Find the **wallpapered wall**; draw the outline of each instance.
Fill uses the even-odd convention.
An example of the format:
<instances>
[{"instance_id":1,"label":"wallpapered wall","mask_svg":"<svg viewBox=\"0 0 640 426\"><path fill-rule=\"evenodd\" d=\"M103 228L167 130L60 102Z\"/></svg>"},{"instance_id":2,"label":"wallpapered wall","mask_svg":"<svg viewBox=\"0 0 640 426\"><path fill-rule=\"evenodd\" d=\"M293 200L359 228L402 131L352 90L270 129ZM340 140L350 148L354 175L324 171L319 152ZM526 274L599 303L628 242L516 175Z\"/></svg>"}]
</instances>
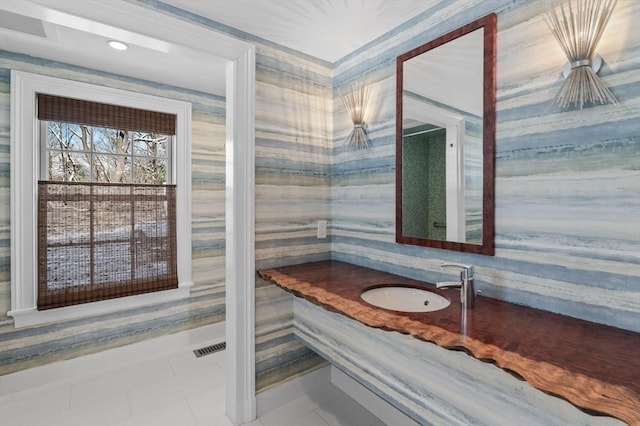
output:
<instances>
[{"instance_id":1,"label":"wallpapered wall","mask_svg":"<svg viewBox=\"0 0 640 426\"><path fill-rule=\"evenodd\" d=\"M316 220L330 220L330 183L331 147L331 75L329 65L256 40L256 152L255 156L256 268L260 269L331 258L329 239L316 239ZM323 364L322 360L293 337L292 295L256 277L256 386L258 390L264 390L293 376Z\"/></svg>"},{"instance_id":2,"label":"wallpapered wall","mask_svg":"<svg viewBox=\"0 0 640 426\"><path fill-rule=\"evenodd\" d=\"M361 78L370 83L375 94L369 108L372 113L366 120L371 131L372 149L352 153L340 143L349 130L348 116L334 95L334 131L335 141L332 174L332 258L434 282L453 278L450 272L440 270L440 263L453 261L475 265L478 287L489 296L640 332L640 201L640 36L633 26L640 17L640 3L633 0L619 1L598 49L606 62L599 74L621 103L562 113L544 114L545 109L561 83L561 68L566 60L543 19L545 2L460 0L453 2L443 2L380 39L334 64L334 88L342 88ZM492 257L401 245L394 243L395 152L394 139L395 56L493 11L498 15L497 54L496 214L496 254Z\"/></svg>"},{"instance_id":3,"label":"wallpapered wall","mask_svg":"<svg viewBox=\"0 0 640 426\"><path fill-rule=\"evenodd\" d=\"M255 141L255 226L256 269L263 269L331 258L331 239L316 239L316 221L331 219L331 176L333 128L333 94L331 64L197 15L175 8L156 0L131 0L132 2L214 30L224 32L253 44L256 48ZM255 317L256 390L260 392L298 375L324 364L325 362L293 337L293 296L256 276Z\"/></svg>"},{"instance_id":4,"label":"wallpapered wall","mask_svg":"<svg viewBox=\"0 0 640 426\"><path fill-rule=\"evenodd\" d=\"M521 0L448 0L332 65L277 46L269 42L168 7L163 12L246 39L256 45L256 265L258 269L332 258L430 281L452 278L438 267L443 260L476 264L478 283L485 295L639 331L640 323L639 253L640 227L640 72L640 35L631 26L640 19L640 4L632 0L620 0L599 49L606 62L601 74L621 103L574 112L544 115L544 108L559 86L563 57L541 16L544 3ZM490 12L498 13L497 106L496 256L490 257L399 245L394 242L395 218L395 56ZM160 307L15 332L6 316L0 328L0 374L63 357L70 357L222 319L224 271L224 180L223 101L203 95L3 53L0 112L0 197L4 200L0 212L0 304L9 297L8 69L14 68L106 84L194 102L193 218L194 275L197 285L191 300ZM291 295L256 279L256 369L258 390L264 390L323 362L292 337ZM353 152L341 144L352 126L336 91L361 78L372 85L372 102L367 119L372 139L371 149ZM329 239L314 238L317 219L329 219ZM162 2L134 1L144 6L162 9Z\"/></svg>"},{"instance_id":5,"label":"wallpapered wall","mask_svg":"<svg viewBox=\"0 0 640 426\"><path fill-rule=\"evenodd\" d=\"M0 310L0 375L47 363L92 353L146 339L214 323L224 320L224 281L225 259L224 253L225 141L225 101L221 97L126 78L46 60L0 51L0 201ZM93 317L18 329L14 328L12 318L5 315L11 309L10 244L10 73L12 69L85 82L191 102L192 106L192 269L194 284L189 299Z\"/></svg>"},{"instance_id":6,"label":"wallpapered wall","mask_svg":"<svg viewBox=\"0 0 640 426\"><path fill-rule=\"evenodd\" d=\"M0 375L30 367L95 352L178 331L224 320L225 231L224 142L224 98L130 79L35 58L0 51L1 100L0 119L1 197L6 200L0 213L1 238L7 243L0 245L2 264L0 287L0 312L4 315L10 308L9 137L10 95L9 69L23 70L193 102L192 144L193 272L195 284L190 300L92 318L19 330L14 330L12 318L4 316L0 321ZM316 220L330 220L330 177L332 128L331 65L240 32L233 32L234 36L254 42L256 48L256 266L263 268L330 258L330 239L316 239ZM256 373L257 387L259 391L301 372L317 367L324 361L292 337L292 295L256 278ZM214 29L229 31L212 21L153 2L137 3Z\"/></svg>"},{"instance_id":7,"label":"wallpapered wall","mask_svg":"<svg viewBox=\"0 0 640 426\"><path fill-rule=\"evenodd\" d=\"M453 278L438 267L443 261L475 264L478 286L489 296L640 332L640 289L636 278L640 272L640 128L637 123L640 116L640 36L632 31L632 23L640 18L640 4L631 0L620 0L598 50L606 63L600 74L621 103L565 113L547 114L543 112L561 83L560 71L565 59L542 17L544 2L460 0L442 3L332 65L332 75L313 61L258 41L256 170L257 268L264 268L322 259L328 257L433 282ZM493 11L498 14L496 177L496 255L491 257L395 244L395 59L398 55ZM316 365L290 336L290 296L258 280L257 298L257 383L259 391ZM373 87L367 120L373 145L370 149L352 152L342 143L353 127L337 93L361 78ZM316 219L329 218L330 246L314 237ZM332 94L327 94L325 84L332 84Z\"/></svg>"}]
</instances>

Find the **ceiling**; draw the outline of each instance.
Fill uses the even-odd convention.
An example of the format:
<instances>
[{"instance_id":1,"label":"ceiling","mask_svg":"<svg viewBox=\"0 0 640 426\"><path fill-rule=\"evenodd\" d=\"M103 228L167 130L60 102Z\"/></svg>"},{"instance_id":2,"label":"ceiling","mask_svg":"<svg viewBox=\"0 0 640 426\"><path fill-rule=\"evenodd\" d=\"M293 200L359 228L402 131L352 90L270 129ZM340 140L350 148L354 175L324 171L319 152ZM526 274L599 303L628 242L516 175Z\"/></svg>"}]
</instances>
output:
<instances>
[{"instance_id":1,"label":"ceiling","mask_svg":"<svg viewBox=\"0 0 640 426\"><path fill-rule=\"evenodd\" d=\"M162 2L196 14L323 60L333 63L350 53L435 5L440 0L162 0Z\"/></svg>"},{"instance_id":2,"label":"ceiling","mask_svg":"<svg viewBox=\"0 0 640 426\"><path fill-rule=\"evenodd\" d=\"M174 32L161 38L136 32L136 20L152 22L153 14L128 1L116 0L0 0L0 49L68 63L76 65L216 94L224 95L226 61L209 56L206 61L202 60L202 52L186 43L177 43L172 39ZM334 62L433 6L438 0L161 0L160 7L176 7L219 23L329 62ZM131 47L125 52L114 51L106 46L106 40L116 38L126 42ZM200 43L206 42L206 28L193 26Z\"/></svg>"}]
</instances>

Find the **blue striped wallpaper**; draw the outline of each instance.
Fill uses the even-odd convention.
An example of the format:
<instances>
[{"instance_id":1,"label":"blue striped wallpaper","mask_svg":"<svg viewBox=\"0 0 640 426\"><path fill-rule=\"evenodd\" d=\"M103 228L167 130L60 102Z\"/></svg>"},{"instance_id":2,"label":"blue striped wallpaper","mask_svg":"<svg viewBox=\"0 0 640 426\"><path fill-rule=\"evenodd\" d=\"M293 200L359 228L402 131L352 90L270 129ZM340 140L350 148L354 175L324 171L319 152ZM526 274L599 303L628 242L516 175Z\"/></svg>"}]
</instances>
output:
<instances>
[{"instance_id":1,"label":"blue striped wallpaper","mask_svg":"<svg viewBox=\"0 0 640 426\"><path fill-rule=\"evenodd\" d=\"M476 264L478 285L486 295L640 332L640 112L640 35L632 27L640 20L640 3L634 0L620 0L598 50L606 62L600 74L621 103L565 113L543 114L561 81L562 53L542 18L544 3L521 0L446 0L332 65L152 0L138 0L139 4L245 39L256 45L256 265L258 269L332 258L429 281L452 279L438 265L451 261ZM493 11L498 15L496 182L496 255L491 257L395 244L395 56ZM22 56L0 52L0 312L8 311L9 289L9 124L8 68L22 69L192 101L194 106L193 200L193 271L197 285L190 300L148 310L128 312L34 329L14 331L8 317L0 317L0 374L63 358L67 358L224 319L224 101L218 98ZM323 363L292 336L292 295L258 279L256 286L256 374L258 390L264 390ZM368 122L372 148L350 152L342 143L353 127L337 94L339 89L363 78L372 88ZM329 220L329 239L316 239L316 220ZM79 329L78 337L66 337L67 331Z\"/></svg>"},{"instance_id":2,"label":"blue striped wallpaper","mask_svg":"<svg viewBox=\"0 0 640 426\"><path fill-rule=\"evenodd\" d=\"M405 24L375 43L335 63L334 87L338 88L360 78L369 82L377 95L371 106L377 115L368 121L372 139L371 150L354 154L339 145L349 126L339 100L334 100L334 164L332 170L332 257L433 282L451 278L438 267L441 262L462 262L476 265L477 283L485 295L640 332L640 195L640 37L631 27L640 17L640 3L632 0L620 0L598 49L606 62L599 75L620 101L619 105L600 106L579 111L545 114L544 110L561 83L561 69L565 59L542 17L544 2L476 1L441 2L417 20ZM392 103L395 90L394 56L492 11L498 14L496 175L496 256L490 257L394 244L394 109Z\"/></svg>"},{"instance_id":3,"label":"blue striped wallpaper","mask_svg":"<svg viewBox=\"0 0 640 426\"><path fill-rule=\"evenodd\" d=\"M331 71L328 66L268 45L256 45L256 151L255 166L256 268L261 269L330 258L330 239L316 239L316 220L331 218L330 195L332 145L331 98ZM256 386L259 391L265 390L306 371L324 365L324 361L296 339L293 334L292 296L275 286L256 277Z\"/></svg>"}]
</instances>

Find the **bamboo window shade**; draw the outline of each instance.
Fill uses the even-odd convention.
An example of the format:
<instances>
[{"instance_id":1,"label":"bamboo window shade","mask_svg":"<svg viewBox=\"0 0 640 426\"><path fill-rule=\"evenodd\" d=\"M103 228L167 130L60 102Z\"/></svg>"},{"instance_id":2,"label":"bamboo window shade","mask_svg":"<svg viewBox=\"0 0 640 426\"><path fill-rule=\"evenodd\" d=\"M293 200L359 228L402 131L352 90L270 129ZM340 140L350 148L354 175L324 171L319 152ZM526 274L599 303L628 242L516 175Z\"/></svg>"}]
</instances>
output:
<instances>
[{"instance_id":1,"label":"bamboo window shade","mask_svg":"<svg viewBox=\"0 0 640 426\"><path fill-rule=\"evenodd\" d=\"M40 181L38 187L38 300L37 305L39 310L176 288L178 284L177 268L175 212L175 185L148 185L60 182Z\"/></svg>"},{"instance_id":2,"label":"bamboo window shade","mask_svg":"<svg viewBox=\"0 0 640 426\"><path fill-rule=\"evenodd\" d=\"M175 136L176 116L171 114L95 102L44 94L37 94L38 120L69 122L93 126L117 128L135 131L141 131L158 133Z\"/></svg>"},{"instance_id":3,"label":"bamboo window shade","mask_svg":"<svg viewBox=\"0 0 640 426\"><path fill-rule=\"evenodd\" d=\"M160 185L82 182L61 182L40 180L38 184L38 225L37 229L38 277L38 309L42 310L170 289L178 287L176 228L176 185ZM38 119L174 135L176 119L174 115L41 94L38 97Z\"/></svg>"}]
</instances>

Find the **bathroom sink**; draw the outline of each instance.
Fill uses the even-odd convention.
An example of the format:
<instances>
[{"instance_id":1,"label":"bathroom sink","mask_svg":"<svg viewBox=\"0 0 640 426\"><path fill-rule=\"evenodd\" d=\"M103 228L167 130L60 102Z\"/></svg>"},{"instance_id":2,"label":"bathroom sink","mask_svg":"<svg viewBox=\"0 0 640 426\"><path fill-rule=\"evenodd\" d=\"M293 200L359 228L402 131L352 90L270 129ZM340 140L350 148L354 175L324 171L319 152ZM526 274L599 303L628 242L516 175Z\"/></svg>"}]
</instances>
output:
<instances>
[{"instance_id":1,"label":"bathroom sink","mask_svg":"<svg viewBox=\"0 0 640 426\"><path fill-rule=\"evenodd\" d=\"M450 302L448 299L437 294L426 290L414 287L398 286L377 286L372 288L366 289L361 293L361 298L370 305L390 310L404 312L429 312L441 310L449 306Z\"/></svg>"}]
</instances>

